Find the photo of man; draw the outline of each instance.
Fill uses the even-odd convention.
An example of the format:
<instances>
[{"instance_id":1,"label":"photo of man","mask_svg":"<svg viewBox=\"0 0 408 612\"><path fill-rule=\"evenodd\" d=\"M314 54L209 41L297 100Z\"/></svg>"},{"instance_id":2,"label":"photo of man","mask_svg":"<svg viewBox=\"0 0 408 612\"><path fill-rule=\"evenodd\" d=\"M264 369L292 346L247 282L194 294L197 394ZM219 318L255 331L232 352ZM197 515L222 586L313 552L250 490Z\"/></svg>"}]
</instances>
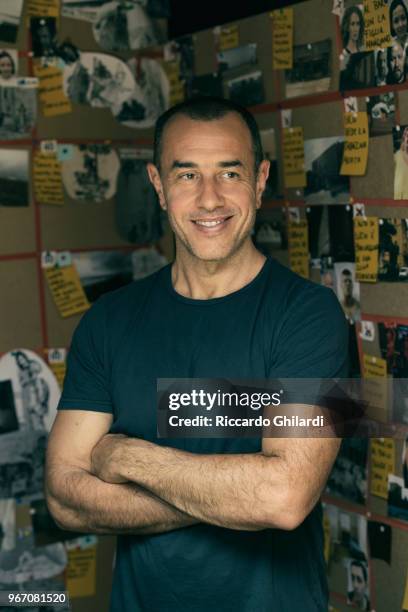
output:
<instances>
[{"instance_id":1,"label":"photo of man","mask_svg":"<svg viewBox=\"0 0 408 612\"><path fill-rule=\"evenodd\" d=\"M359 295L360 293L359 283L355 279L355 263L349 263L335 263L334 265L336 277L336 292L346 317L349 321L353 323L361 319Z\"/></svg>"},{"instance_id":2,"label":"photo of man","mask_svg":"<svg viewBox=\"0 0 408 612\"><path fill-rule=\"evenodd\" d=\"M400 126L393 130L394 154L394 162L395 166L394 171L394 199L399 200L408 199L408 126Z\"/></svg>"},{"instance_id":3,"label":"photo of man","mask_svg":"<svg viewBox=\"0 0 408 612\"><path fill-rule=\"evenodd\" d=\"M387 79L387 84L402 84L405 80L405 51L399 42L394 42L392 46L387 48L387 66L388 70Z\"/></svg>"},{"instance_id":4,"label":"photo of man","mask_svg":"<svg viewBox=\"0 0 408 612\"><path fill-rule=\"evenodd\" d=\"M358 560L351 560L348 569L348 579L350 587L347 595L348 603L353 605L358 609L367 612L371 610L368 594L368 572L367 565L364 561Z\"/></svg>"}]
</instances>

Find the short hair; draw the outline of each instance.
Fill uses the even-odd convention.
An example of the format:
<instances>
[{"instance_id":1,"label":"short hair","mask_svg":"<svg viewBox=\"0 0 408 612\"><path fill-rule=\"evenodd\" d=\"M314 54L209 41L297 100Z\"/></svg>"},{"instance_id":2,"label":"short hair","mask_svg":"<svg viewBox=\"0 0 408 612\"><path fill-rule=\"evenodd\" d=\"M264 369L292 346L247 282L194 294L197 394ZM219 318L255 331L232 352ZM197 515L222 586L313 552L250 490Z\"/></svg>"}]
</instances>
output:
<instances>
[{"instance_id":1,"label":"short hair","mask_svg":"<svg viewBox=\"0 0 408 612\"><path fill-rule=\"evenodd\" d=\"M14 60L10 53L4 50L3 50L1 51L0 52L0 59L7 58L11 61L13 74L15 74L16 68Z\"/></svg>"},{"instance_id":2,"label":"short hair","mask_svg":"<svg viewBox=\"0 0 408 612\"><path fill-rule=\"evenodd\" d=\"M341 34L344 48L346 47L349 41L349 24L351 17L354 12L359 17L360 23L360 28L358 41L358 47L362 46L363 42L364 20L363 13L357 5L347 8L343 16L341 24Z\"/></svg>"},{"instance_id":3,"label":"short hair","mask_svg":"<svg viewBox=\"0 0 408 612\"><path fill-rule=\"evenodd\" d=\"M257 172L260 164L264 158L262 144L257 124L252 114L245 108L234 102L222 98L206 96L202 96L189 99L170 108L159 117L156 123L154 137L154 144L153 161L157 168L160 168L160 160L162 151L163 135L165 127L176 115L183 115L197 121L211 121L220 119L229 113L235 113L240 116L248 128L251 136L253 150L255 162L255 171Z\"/></svg>"},{"instance_id":4,"label":"short hair","mask_svg":"<svg viewBox=\"0 0 408 612\"><path fill-rule=\"evenodd\" d=\"M398 6L402 7L406 17L407 21L407 28L408 26L408 11L406 6L403 0L392 0L389 11L390 21L390 28L391 34L394 38L396 35L395 31L392 25L392 15L395 10Z\"/></svg>"},{"instance_id":5,"label":"short hair","mask_svg":"<svg viewBox=\"0 0 408 612\"><path fill-rule=\"evenodd\" d=\"M383 55L387 65L388 67L387 60L386 49L379 49L377 53L376 60L376 69L378 74L380 72L380 68L381 56Z\"/></svg>"},{"instance_id":6,"label":"short hair","mask_svg":"<svg viewBox=\"0 0 408 612\"><path fill-rule=\"evenodd\" d=\"M367 569L366 564L359 560L352 560L352 561L350 564L350 570L352 566L354 566L361 569L363 573L364 579L364 580L367 584L368 575L367 573Z\"/></svg>"}]
</instances>

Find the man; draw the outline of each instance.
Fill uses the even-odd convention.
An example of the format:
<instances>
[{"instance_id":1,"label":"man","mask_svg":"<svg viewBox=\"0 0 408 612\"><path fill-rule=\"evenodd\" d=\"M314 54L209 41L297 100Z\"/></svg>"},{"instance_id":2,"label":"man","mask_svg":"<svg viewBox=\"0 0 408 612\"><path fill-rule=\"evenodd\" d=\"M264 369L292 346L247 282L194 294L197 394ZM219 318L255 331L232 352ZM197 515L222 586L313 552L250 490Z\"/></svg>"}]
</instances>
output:
<instances>
[{"instance_id":1,"label":"man","mask_svg":"<svg viewBox=\"0 0 408 612\"><path fill-rule=\"evenodd\" d=\"M47 500L56 522L68 529L119 534L111 607L112 611L186 612L223 611L251 612L327 610L327 592L322 544L321 511L318 500L338 450L338 439L156 439L156 378L233 378L328 377L346 375L347 332L344 316L332 291L301 278L255 249L250 237L268 174L269 162L264 159L256 122L246 110L229 101L199 97L172 108L159 118L156 126L154 160L147 168L163 209L167 211L176 242L176 262L149 277L101 298L83 318L74 336L60 409L49 441L47 467Z\"/></svg>"},{"instance_id":2,"label":"man","mask_svg":"<svg viewBox=\"0 0 408 612\"><path fill-rule=\"evenodd\" d=\"M367 567L365 563L354 559L350 564L350 575L352 590L348 594L348 603L354 604L357 609L367 611L367 612L371 609L367 593L368 584L367 577Z\"/></svg>"},{"instance_id":3,"label":"man","mask_svg":"<svg viewBox=\"0 0 408 612\"><path fill-rule=\"evenodd\" d=\"M392 46L387 48L387 52L388 72L387 80L388 84L402 84L405 80L405 52L403 48L399 42L394 42Z\"/></svg>"},{"instance_id":4,"label":"man","mask_svg":"<svg viewBox=\"0 0 408 612\"><path fill-rule=\"evenodd\" d=\"M353 290L354 286L352 274L351 270L347 268L342 270L341 279L341 288L343 293L343 297L341 301L342 306L347 319L354 322L360 319L360 304L358 300L353 296Z\"/></svg>"}]
</instances>

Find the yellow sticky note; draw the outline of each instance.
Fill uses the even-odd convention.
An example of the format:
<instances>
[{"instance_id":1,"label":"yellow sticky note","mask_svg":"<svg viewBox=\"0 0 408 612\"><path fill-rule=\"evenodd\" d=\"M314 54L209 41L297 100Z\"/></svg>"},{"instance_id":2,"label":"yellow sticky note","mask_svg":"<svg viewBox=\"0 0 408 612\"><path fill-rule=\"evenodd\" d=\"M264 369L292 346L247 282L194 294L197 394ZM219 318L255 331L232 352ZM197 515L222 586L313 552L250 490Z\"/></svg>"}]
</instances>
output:
<instances>
[{"instance_id":1,"label":"yellow sticky note","mask_svg":"<svg viewBox=\"0 0 408 612\"><path fill-rule=\"evenodd\" d=\"M368 141L369 137L368 126L368 118L366 112L347 112L344 113L345 133L345 138L343 159L340 171L340 175L345 175L360 176L365 174L368 160Z\"/></svg>"},{"instance_id":2,"label":"yellow sticky note","mask_svg":"<svg viewBox=\"0 0 408 612\"><path fill-rule=\"evenodd\" d=\"M301 220L297 223L291 221L288 225L288 235L289 259L290 269L302 276L309 279L309 257L308 234L308 226L306 220Z\"/></svg>"},{"instance_id":3,"label":"yellow sticky note","mask_svg":"<svg viewBox=\"0 0 408 612\"><path fill-rule=\"evenodd\" d=\"M324 511L323 516L323 522L324 544L324 556L326 564L328 564L329 563L330 555L331 535L330 530L330 522L328 517L326 513Z\"/></svg>"},{"instance_id":4,"label":"yellow sticky note","mask_svg":"<svg viewBox=\"0 0 408 612\"><path fill-rule=\"evenodd\" d=\"M371 494L380 497L384 499L388 499L388 474L395 474L395 441L391 438L386 438L382 439L371 439L371 479L370 490Z\"/></svg>"},{"instance_id":5,"label":"yellow sticky note","mask_svg":"<svg viewBox=\"0 0 408 612\"><path fill-rule=\"evenodd\" d=\"M60 0L27 0L27 17L59 17L60 9Z\"/></svg>"},{"instance_id":6,"label":"yellow sticky note","mask_svg":"<svg viewBox=\"0 0 408 612\"><path fill-rule=\"evenodd\" d=\"M65 94L63 88L63 76L62 71L59 67L52 65L41 65L41 61L36 60L33 65L34 74L39 80L38 92L42 114L46 117L61 115L72 112L72 106L70 100Z\"/></svg>"},{"instance_id":7,"label":"yellow sticky note","mask_svg":"<svg viewBox=\"0 0 408 612\"><path fill-rule=\"evenodd\" d=\"M284 183L286 188L306 187L305 161L304 156L304 150L303 127L294 127L292 128L283 128L283 155L284 177Z\"/></svg>"},{"instance_id":8,"label":"yellow sticky note","mask_svg":"<svg viewBox=\"0 0 408 612\"><path fill-rule=\"evenodd\" d=\"M219 35L218 46L218 51L225 51L225 50L237 47L239 44L239 32L238 25L234 24L229 26L221 26Z\"/></svg>"},{"instance_id":9,"label":"yellow sticky note","mask_svg":"<svg viewBox=\"0 0 408 612\"><path fill-rule=\"evenodd\" d=\"M364 0L364 47L366 51L371 51L377 49L381 49L392 45L392 40L390 28L389 8L385 0Z\"/></svg>"},{"instance_id":10,"label":"yellow sticky note","mask_svg":"<svg viewBox=\"0 0 408 612\"><path fill-rule=\"evenodd\" d=\"M185 100L185 83L181 80L180 75L180 63L177 59L176 61L167 61L162 64L168 78L170 88L169 99L169 105L172 106L181 102Z\"/></svg>"},{"instance_id":11,"label":"yellow sticky note","mask_svg":"<svg viewBox=\"0 0 408 612\"><path fill-rule=\"evenodd\" d=\"M408 610L408 569L407 572L406 581L404 595L402 605L402 609L406 611Z\"/></svg>"},{"instance_id":12,"label":"yellow sticky note","mask_svg":"<svg viewBox=\"0 0 408 612\"><path fill-rule=\"evenodd\" d=\"M33 177L34 195L36 202L44 204L61 205L64 203L64 196L61 163L57 158L55 154L46 154L38 151L34 153L33 164Z\"/></svg>"},{"instance_id":13,"label":"yellow sticky note","mask_svg":"<svg viewBox=\"0 0 408 612\"><path fill-rule=\"evenodd\" d=\"M65 318L75 314L79 314L87 310L90 306L80 281L77 269L72 265L60 268L49 268L44 270L49 287L54 301L61 316Z\"/></svg>"},{"instance_id":14,"label":"yellow sticky note","mask_svg":"<svg viewBox=\"0 0 408 612\"><path fill-rule=\"evenodd\" d=\"M277 70L286 69L291 69L293 66L293 8L274 10L271 14L272 18L272 47L273 69Z\"/></svg>"},{"instance_id":15,"label":"yellow sticky note","mask_svg":"<svg viewBox=\"0 0 408 612\"><path fill-rule=\"evenodd\" d=\"M379 357L375 357L367 354L363 354L362 375L366 379L363 384L363 398L367 405L367 411L366 413L368 417L382 422L387 422L388 416L388 389L387 366L386 360Z\"/></svg>"},{"instance_id":16,"label":"yellow sticky note","mask_svg":"<svg viewBox=\"0 0 408 612\"><path fill-rule=\"evenodd\" d=\"M95 595L96 590L96 545L81 549L67 550L68 560L66 575L66 584L68 593L70 598L86 597Z\"/></svg>"},{"instance_id":17,"label":"yellow sticky note","mask_svg":"<svg viewBox=\"0 0 408 612\"><path fill-rule=\"evenodd\" d=\"M356 268L356 279L365 282L376 282L378 275L378 258L379 236L379 225L377 217L354 217L354 237Z\"/></svg>"}]
</instances>

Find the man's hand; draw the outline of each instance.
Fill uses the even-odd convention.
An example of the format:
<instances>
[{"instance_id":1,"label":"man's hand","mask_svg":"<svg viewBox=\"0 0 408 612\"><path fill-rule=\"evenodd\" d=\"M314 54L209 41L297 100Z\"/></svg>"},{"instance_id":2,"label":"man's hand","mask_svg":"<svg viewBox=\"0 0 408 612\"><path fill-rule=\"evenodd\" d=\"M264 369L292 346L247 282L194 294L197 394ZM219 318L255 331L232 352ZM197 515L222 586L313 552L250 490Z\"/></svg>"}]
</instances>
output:
<instances>
[{"instance_id":1,"label":"man's hand","mask_svg":"<svg viewBox=\"0 0 408 612\"><path fill-rule=\"evenodd\" d=\"M106 482L114 484L124 483L129 481L120 472L120 467L124 461L126 454L126 442L130 439L122 434L105 434L92 450L91 459L91 473Z\"/></svg>"}]
</instances>

